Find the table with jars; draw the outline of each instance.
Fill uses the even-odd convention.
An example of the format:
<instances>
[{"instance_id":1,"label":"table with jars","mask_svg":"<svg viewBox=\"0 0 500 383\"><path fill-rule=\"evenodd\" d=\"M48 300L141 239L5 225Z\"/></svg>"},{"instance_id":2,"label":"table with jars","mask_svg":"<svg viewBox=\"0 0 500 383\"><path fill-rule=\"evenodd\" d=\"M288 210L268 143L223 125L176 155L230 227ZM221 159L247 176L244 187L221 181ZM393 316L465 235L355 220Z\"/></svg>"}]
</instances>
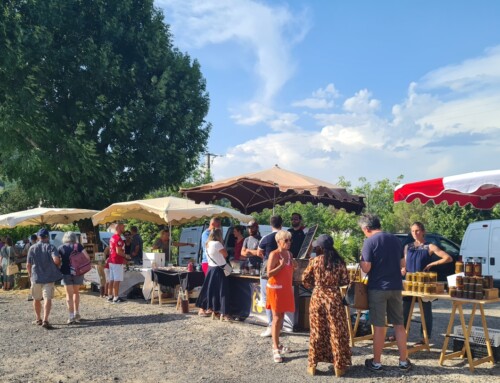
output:
<instances>
[{"instance_id":1,"label":"table with jars","mask_svg":"<svg viewBox=\"0 0 500 383\"><path fill-rule=\"evenodd\" d=\"M371 327L371 333L369 334L356 336L360 327L362 318L367 316L368 310L364 310L356 309L350 307L346 305L345 308L347 319L348 328L350 340L350 346L354 347L356 342L364 341L373 339L373 327ZM350 281L363 281L367 283L367 279L364 276L358 264L354 265L353 264L347 266ZM347 286L342 286L340 289L342 296L346 295ZM354 323L352 323L351 316L352 309L354 311L355 319Z\"/></svg>"},{"instance_id":2,"label":"table with jars","mask_svg":"<svg viewBox=\"0 0 500 383\"><path fill-rule=\"evenodd\" d=\"M456 285L449 287L448 291L444 292L444 283L437 282L437 276L432 273L408 273L403 284L403 296L413 297L406 327L407 334L408 334L414 306L417 301L421 312L423 314L422 300L429 300L440 299L452 302L452 308L443 346L438 364L443 365L444 361L459 357L463 359L466 355L470 371L474 371L475 366L489 362L493 365L494 361L486 320L484 305L499 302L498 289L493 288L493 277L481 275L481 268L465 264L464 270L460 270L461 265L457 266ZM486 357L476 359L472 357L469 340L475 315L478 308L480 313L488 354ZM464 347L459 351L448 353L447 349L449 340L453 337L452 333L456 315L458 313L464 336ZM424 341L423 345L416 346L408 350L409 353L425 349L430 350L424 315L421 315L421 319ZM472 305L471 311L467 324L464 313L464 305Z\"/></svg>"}]
</instances>

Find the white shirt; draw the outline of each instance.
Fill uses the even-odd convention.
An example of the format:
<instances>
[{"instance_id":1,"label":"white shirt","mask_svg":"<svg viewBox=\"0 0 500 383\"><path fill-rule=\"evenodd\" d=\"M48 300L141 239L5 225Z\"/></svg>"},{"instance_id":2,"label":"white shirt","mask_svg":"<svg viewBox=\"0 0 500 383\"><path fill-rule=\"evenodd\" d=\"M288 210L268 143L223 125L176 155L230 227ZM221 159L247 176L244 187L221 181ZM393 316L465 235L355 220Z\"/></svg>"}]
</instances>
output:
<instances>
[{"instance_id":1,"label":"white shirt","mask_svg":"<svg viewBox=\"0 0 500 383\"><path fill-rule=\"evenodd\" d=\"M210 266L223 266L227 263L224 257L220 252L220 250L224 249L224 246L218 241L209 241L207 246L207 252L208 256L207 258L209 267Z\"/></svg>"}]
</instances>

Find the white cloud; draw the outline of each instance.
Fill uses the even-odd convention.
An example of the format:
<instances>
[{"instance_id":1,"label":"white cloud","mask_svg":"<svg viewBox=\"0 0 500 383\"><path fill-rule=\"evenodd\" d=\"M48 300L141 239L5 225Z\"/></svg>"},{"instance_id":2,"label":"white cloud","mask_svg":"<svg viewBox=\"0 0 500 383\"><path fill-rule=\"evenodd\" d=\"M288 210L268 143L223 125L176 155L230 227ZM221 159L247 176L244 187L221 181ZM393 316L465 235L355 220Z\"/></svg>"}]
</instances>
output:
<instances>
[{"instance_id":1,"label":"white cloud","mask_svg":"<svg viewBox=\"0 0 500 383\"><path fill-rule=\"evenodd\" d=\"M335 87L334 84L330 83L325 88L321 88L313 92L312 97L297 101L293 102L291 106L298 107L304 107L312 109L328 109L334 107L334 99L339 97L340 94Z\"/></svg>"},{"instance_id":2,"label":"white cloud","mask_svg":"<svg viewBox=\"0 0 500 383\"><path fill-rule=\"evenodd\" d=\"M260 80L256 92L255 99L265 104L270 104L273 98L293 74L295 66L290 53L293 45L301 41L309 29L310 22L307 10L298 14L293 14L286 5L268 5L257 1L247 0L232 1L228 0L156 0L156 4L165 10L166 20L171 26L176 42L187 48L232 42L238 44L242 50L251 49L255 60L254 71ZM248 120L254 118L250 116Z\"/></svg>"},{"instance_id":3,"label":"white cloud","mask_svg":"<svg viewBox=\"0 0 500 383\"><path fill-rule=\"evenodd\" d=\"M294 132L279 131L250 140L228 150L227 156L214 163L214 176L219 178L270 167L274 164L335 183L341 175L354 182L362 175L373 181L385 178L394 179L401 174L406 175L405 181L410 181L474 171L491 169L499 164L494 159L500 157L500 147L498 140L500 133L500 46L486 51L483 56L467 60L459 64L440 68L423 76L421 80L409 84L407 94L401 102L392 106L392 112L388 117L382 114L380 101L374 98L368 89L362 89L343 101L341 110L334 113L318 113L312 116L318 127L314 129L307 123L293 115ZM297 106L311 107L306 100L324 100L323 93L316 91L313 96L296 102L303 104ZM261 120L267 123L275 119L281 112L274 111ZM340 98L336 89L336 98Z\"/></svg>"}]
</instances>

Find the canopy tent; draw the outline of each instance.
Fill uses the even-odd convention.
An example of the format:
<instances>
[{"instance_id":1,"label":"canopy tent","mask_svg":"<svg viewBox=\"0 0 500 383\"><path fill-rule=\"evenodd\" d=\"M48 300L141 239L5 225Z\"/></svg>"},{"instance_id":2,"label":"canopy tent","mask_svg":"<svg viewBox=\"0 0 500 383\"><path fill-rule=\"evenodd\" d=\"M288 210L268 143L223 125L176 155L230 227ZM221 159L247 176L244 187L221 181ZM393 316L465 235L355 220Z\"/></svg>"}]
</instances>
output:
<instances>
[{"instance_id":1,"label":"canopy tent","mask_svg":"<svg viewBox=\"0 0 500 383\"><path fill-rule=\"evenodd\" d=\"M37 226L57 224L69 224L83 219L90 218L99 211L95 210L67 208L47 208L40 207L32 209L0 215L0 227L9 228L17 226Z\"/></svg>"},{"instance_id":2,"label":"canopy tent","mask_svg":"<svg viewBox=\"0 0 500 383\"><path fill-rule=\"evenodd\" d=\"M478 209L490 209L500 202L500 170L476 172L404 184L398 185L394 191L394 202L405 202L409 203L417 199L424 203L431 201L437 204L445 202L450 205L456 202L461 206L469 204Z\"/></svg>"},{"instance_id":3,"label":"canopy tent","mask_svg":"<svg viewBox=\"0 0 500 383\"><path fill-rule=\"evenodd\" d=\"M185 198L169 197L159 198L116 203L111 205L94 215L92 219L94 225L109 223L117 220L126 219L135 219L160 224L178 225L187 223L191 221L215 216L222 217L231 217L246 223L253 219L251 216L245 215L235 210L221 206L213 205L197 204L193 201Z\"/></svg>"},{"instance_id":4,"label":"canopy tent","mask_svg":"<svg viewBox=\"0 0 500 383\"><path fill-rule=\"evenodd\" d=\"M276 165L270 169L258 172L246 174L203 185L180 190L184 195L194 200L198 203L203 202L208 203L221 199L228 199L233 207L247 214L253 212L259 212L266 208L270 208L288 202L309 202L316 204L332 205L339 209L343 207L346 211L360 213L364 205L362 197L349 194L345 189L333 184L283 169Z\"/></svg>"}]
</instances>

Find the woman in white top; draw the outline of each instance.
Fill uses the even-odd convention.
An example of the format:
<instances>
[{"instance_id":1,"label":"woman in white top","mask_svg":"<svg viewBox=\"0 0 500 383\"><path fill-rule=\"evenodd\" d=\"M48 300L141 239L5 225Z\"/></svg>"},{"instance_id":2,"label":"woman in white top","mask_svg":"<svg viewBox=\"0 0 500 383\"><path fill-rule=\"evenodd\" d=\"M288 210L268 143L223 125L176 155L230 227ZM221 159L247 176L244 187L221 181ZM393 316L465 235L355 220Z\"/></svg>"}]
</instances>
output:
<instances>
[{"instance_id":1,"label":"woman in white top","mask_svg":"<svg viewBox=\"0 0 500 383\"><path fill-rule=\"evenodd\" d=\"M231 320L227 313L227 305L226 301L228 285L227 278L224 273L223 268L226 263L227 252L222 243L223 238L221 229L213 229L210 234L206 245L207 251L208 271L197 301L195 305L205 311L203 312L212 311L212 319L219 318L229 321Z\"/></svg>"}]
</instances>

